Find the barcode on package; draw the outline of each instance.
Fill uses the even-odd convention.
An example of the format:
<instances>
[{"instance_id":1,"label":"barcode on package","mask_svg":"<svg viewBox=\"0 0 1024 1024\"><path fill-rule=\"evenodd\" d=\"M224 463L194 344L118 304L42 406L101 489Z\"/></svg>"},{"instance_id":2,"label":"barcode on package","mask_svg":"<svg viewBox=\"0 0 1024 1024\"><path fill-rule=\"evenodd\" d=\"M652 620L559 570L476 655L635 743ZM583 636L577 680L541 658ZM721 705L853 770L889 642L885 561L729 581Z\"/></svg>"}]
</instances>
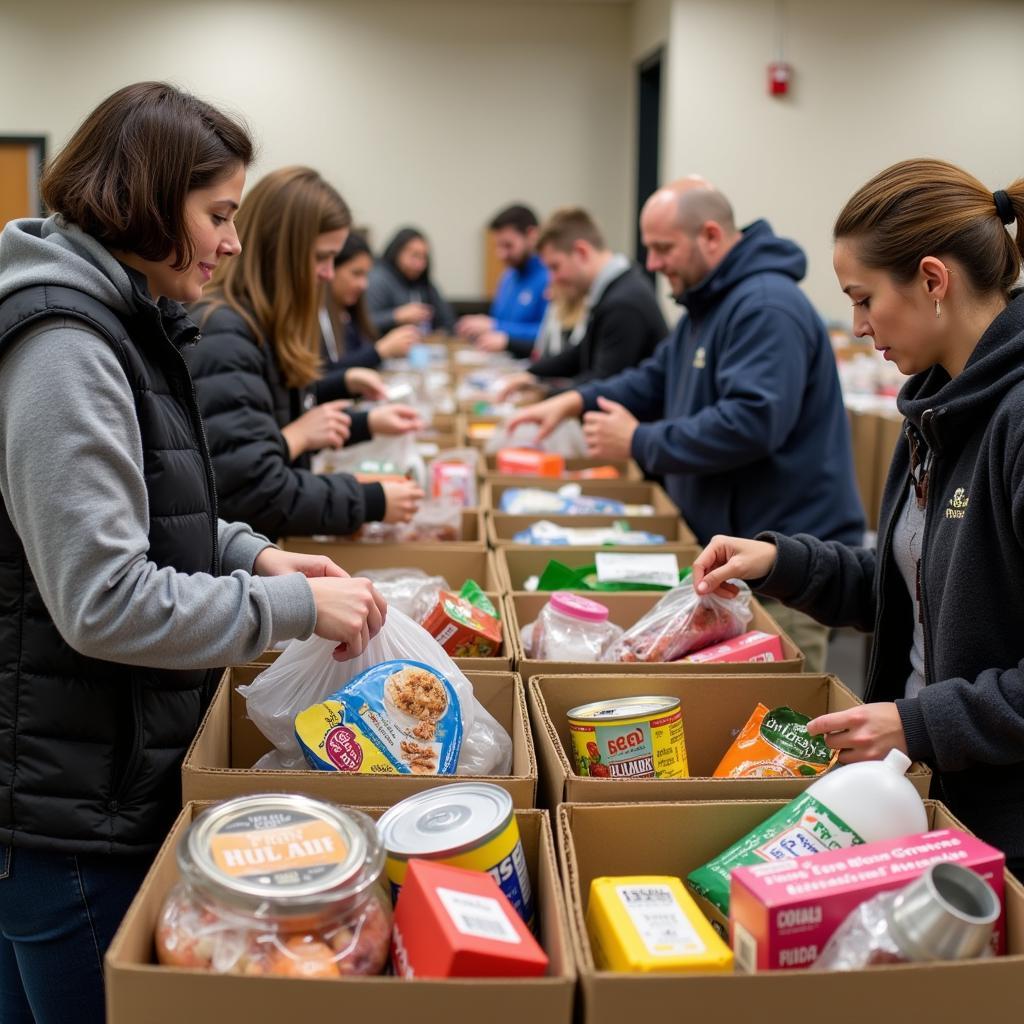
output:
<instances>
[{"instance_id":1,"label":"barcode on package","mask_svg":"<svg viewBox=\"0 0 1024 1024\"><path fill-rule=\"evenodd\" d=\"M755 973L757 969L757 940L738 922L733 922L733 949L736 966L744 973Z\"/></svg>"},{"instance_id":2,"label":"barcode on package","mask_svg":"<svg viewBox=\"0 0 1024 1024\"><path fill-rule=\"evenodd\" d=\"M439 887L436 893L454 925L459 932L466 935L508 943L517 944L521 942L520 937L512 925L498 900L492 898Z\"/></svg>"}]
</instances>

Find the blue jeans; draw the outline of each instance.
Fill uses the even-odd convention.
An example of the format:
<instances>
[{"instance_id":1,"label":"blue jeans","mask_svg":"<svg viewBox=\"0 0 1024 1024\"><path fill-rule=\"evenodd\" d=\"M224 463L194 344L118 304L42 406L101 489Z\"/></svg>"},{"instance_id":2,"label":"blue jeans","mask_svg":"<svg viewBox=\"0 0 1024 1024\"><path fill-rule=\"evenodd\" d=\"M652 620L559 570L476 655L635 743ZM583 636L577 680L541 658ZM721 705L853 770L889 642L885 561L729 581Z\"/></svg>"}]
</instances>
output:
<instances>
[{"instance_id":1,"label":"blue jeans","mask_svg":"<svg viewBox=\"0 0 1024 1024\"><path fill-rule=\"evenodd\" d=\"M103 1024L105 1018L103 972L103 956L151 861L151 856L74 855L0 845L0 1024L51 1024L73 1021L77 1024Z\"/></svg>"}]
</instances>

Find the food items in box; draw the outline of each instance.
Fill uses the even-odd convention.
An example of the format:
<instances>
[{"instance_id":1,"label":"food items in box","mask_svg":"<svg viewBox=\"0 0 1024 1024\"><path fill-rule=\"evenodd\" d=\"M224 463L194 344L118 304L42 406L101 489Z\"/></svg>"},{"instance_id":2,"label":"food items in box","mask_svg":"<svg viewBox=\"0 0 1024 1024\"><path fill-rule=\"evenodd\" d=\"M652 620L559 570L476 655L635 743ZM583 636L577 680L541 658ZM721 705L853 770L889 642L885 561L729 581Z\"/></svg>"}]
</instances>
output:
<instances>
[{"instance_id":1,"label":"food items in box","mask_svg":"<svg viewBox=\"0 0 1024 1024\"><path fill-rule=\"evenodd\" d=\"M415 774L420 775L455 774L463 733L461 705L453 685L441 672L417 661L393 660L368 668L323 701L300 712L295 719L295 734L308 764L316 770L380 774Z\"/></svg>"},{"instance_id":2,"label":"food items in box","mask_svg":"<svg viewBox=\"0 0 1024 1024\"><path fill-rule=\"evenodd\" d=\"M601 660L608 662L674 662L691 652L740 634L752 617L749 587L735 580L740 592L732 598L711 595L697 596L689 577L670 590L613 645L605 652Z\"/></svg>"},{"instance_id":3,"label":"food items in box","mask_svg":"<svg viewBox=\"0 0 1024 1024\"><path fill-rule=\"evenodd\" d=\"M814 781L808 789L716 857L687 876L691 888L724 914L728 914L730 874L737 866L791 859L803 854L814 854L926 830L927 816L921 798L905 774L912 761L901 751L893 748L883 760L845 764Z\"/></svg>"},{"instance_id":4,"label":"food items in box","mask_svg":"<svg viewBox=\"0 0 1024 1024\"><path fill-rule=\"evenodd\" d=\"M596 967L600 970L624 972L689 972L728 971L732 970L733 954L701 913L693 899L685 890L680 879L672 876L595 877L591 884L586 923Z\"/></svg>"},{"instance_id":5,"label":"food items in box","mask_svg":"<svg viewBox=\"0 0 1024 1024\"><path fill-rule=\"evenodd\" d=\"M732 639L694 652L686 656L683 660L698 663L720 663L741 662L746 663L782 661L783 657L781 638L777 635L751 630Z\"/></svg>"},{"instance_id":6,"label":"food items in box","mask_svg":"<svg viewBox=\"0 0 1024 1024\"><path fill-rule=\"evenodd\" d=\"M544 519L516 533L512 539L517 543L536 545L585 546L627 546L656 545L665 543L665 536L651 532L631 530L625 521L618 521L607 527L580 528L563 526Z\"/></svg>"},{"instance_id":7,"label":"food items in box","mask_svg":"<svg viewBox=\"0 0 1024 1024\"><path fill-rule=\"evenodd\" d=\"M455 783L419 793L394 805L379 819L378 829L386 850L385 872L390 883L393 899L398 900L411 859L417 858L489 872L528 927L533 927L534 915L532 888L511 797L505 789L488 783Z\"/></svg>"},{"instance_id":8,"label":"food items in box","mask_svg":"<svg viewBox=\"0 0 1024 1024\"><path fill-rule=\"evenodd\" d=\"M783 861L736 867L731 876L730 925L737 968L748 972L770 969L799 969L813 965L836 929L860 904L883 892L892 892L936 863L954 863L972 870L992 888L1001 905L1004 893L1004 854L973 836L955 829L942 829ZM992 937L992 951L1002 953L1005 943L1005 922L998 921Z\"/></svg>"},{"instance_id":9,"label":"food items in box","mask_svg":"<svg viewBox=\"0 0 1024 1024\"><path fill-rule=\"evenodd\" d=\"M442 452L429 464L430 498L450 501L462 507L470 507L477 504L477 471L479 460L479 453L475 448L449 450Z\"/></svg>"},{"instance_id":10,"label":"food items in box","mask_svg":"<svg viewBox=\"0 0 1024 1024\"><path fill-rule=\"evenodd\" d=\"M387 961L391 929L391 911L379 882L385 854L373 823L366 815L298 795L245 796L214 806L197 817L184 835L176 853L182 881L171 890L158 919L155 938L158 960L165 965L252 976L268 975L298 978L333 978L381 973Z\"/></svg>"},{"instance_id":11,"label":"food items in box","mask_svg":"<svg viewBox=\"0 0 1024 1024\"><path fill-rule=\"evenodd\" d=\"M499 620L450 591L442 591L434 608L423 621L422 625L437 641L445 651L454 657L487 657L499 655L502 642L502 626Z\"/></svg>"},{"instance_id":12,"label":"food items in box","mask_svg":"<svg viewBox=\"0 0 1024 1024\"><path fill-rule=\"evenodd\" d=\"M554 477L559 477L565 472L565 459L560 455L528 448L502 448L496 454L496 465L499 473L514 475L528 475Z\"/></svg>"},{"instance_id":13,"label":"food items in box","mask_svg":"<svg viewBox=\"0 0 1024 1024\"><path fill-rule=\"evenodd\" d=\"M410 521L405 523L394 523L374 522L364 524L353 538L357 541L371 543L454 542L462 539L462 506L449 500L429 499L422 502Z\"/></svg>"},{"instance_id":14,"label":"food items in box","mask_svg":"<svg viewBox=\"0 0 1024 1024\"><path fill-rule=\"evenodd\" d=\"M467 579L460 589L458 596L472 605L495 619L500 621L500 613L487 595L475 580Z\"/></svg>"},{"instance_id":15,"label":"food items in box","mask_svg":"<svg viewBox=\"0 0 1024 1024\"><path fill-rule=\"evenodd\" d=\"M823 737L809 735L806 727L810 718L785 706L770 710L760 702L713 773L715 778L784 778L813 777L824 773L834 762L839 753L828 746Z\"/></svg>"},{"instance_id":16,"label":"food items in box","mask_svg":"<svg viewBox=\"0 0 1024 1024\"><path fill-rule=\"evenodd\" d=\"M666 778L677 779L689 777L681 708L678 697L642 696L614 699L589 703L570 709L567 715L577 775L598 778Z\"/></svg>"},{"instance_id":17,"label":"food items in box","mask_svg":"<svg viewBox=\"0 0 1024 1024\"><path fill-rule=\"evenodd\" d=\"M594 662L600 660L603 652L621 633L621 629L610 621L607 607L591 599L567 592L554 592L534 623L528 624L522 631L523 646L529 657L539 660L581 662Z\"/></svg>"},{"instance_id":18,"label":"food items in box","mask_svg":"<svg viewBox=\"0 0 1024 1024\"><path fill-rule=\"evenodd\" d=\"M360 571L359 575L371 580L390 608L396 608L419 624L436 606L440 591L452 589L446 579L440 576L430 576L422 570L413 568L387 568Z\"/></svg>"},{"instance_id":19,"label":"food items in box","mask_svg":"<svg viewBox=\"0 0 1024 1024\"><path fill-rule=\"evenodd\" d=\"M567 485L555 491L539 488L509 488L503 491L499 500L499 507L502 512L519 515L607 515L636 517L654 515L654 507L648 504L626 504L616 499L582 494L578 485Z\"/></svg>"},{"instance_id":20,"label":"food items in box","mask_svg":"<svg viewBox=\"0 0 1024 1024\"><path fill-rule=\"evenodd\" d=\"M391 961L396 975L407 978L534 977L545 975L549 960L490 873L412 858L409 863L395 911Z\"/></svg>"}]
</instances>

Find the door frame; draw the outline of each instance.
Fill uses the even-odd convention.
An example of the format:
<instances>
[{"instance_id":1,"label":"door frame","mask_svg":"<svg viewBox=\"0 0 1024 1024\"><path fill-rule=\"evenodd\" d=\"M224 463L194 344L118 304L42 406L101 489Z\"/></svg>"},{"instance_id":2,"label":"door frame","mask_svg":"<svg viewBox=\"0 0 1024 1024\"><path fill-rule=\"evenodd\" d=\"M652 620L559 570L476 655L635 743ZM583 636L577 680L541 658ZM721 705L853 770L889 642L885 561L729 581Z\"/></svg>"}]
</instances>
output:
<instances>
[{"instance_id":1,"label":"door frame","mask_svg":"<svg viewBox=\"0 0 1024 1024\"><path fill-rule=\"evenodd\" d=\"M36 206L35 216L42 216L45 211L43 202L39 190L39 182L46 162L47 150L47 136L32 134L0 134L0 145L11 144L31 145L35 147L38 157L35 167L34 195Z\"/></svg>"}]
</instances>

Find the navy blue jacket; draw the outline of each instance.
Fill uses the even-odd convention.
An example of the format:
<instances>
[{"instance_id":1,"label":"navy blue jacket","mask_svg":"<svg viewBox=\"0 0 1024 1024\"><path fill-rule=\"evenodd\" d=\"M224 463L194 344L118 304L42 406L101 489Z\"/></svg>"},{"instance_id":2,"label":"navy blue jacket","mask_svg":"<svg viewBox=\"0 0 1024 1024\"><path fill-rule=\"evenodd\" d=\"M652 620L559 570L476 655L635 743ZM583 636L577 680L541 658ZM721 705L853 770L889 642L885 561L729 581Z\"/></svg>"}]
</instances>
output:
<instances>
[{"instance_id":1,"label":"navy blue jacket","mask_svg":"<svg viewBox=\"0 0 1024 1024\"><path fill-rule=\"evenodd\" d=\"M632 441L632 455L648 473L664 476L666 488L702 544L718 533L750 537L763 530L809 533L820 538L859 544L863 537L864 517L855 484L849 428L830 342L822 322L796 283L805 275L806 258L796 243L777 237L763 219L744 229L742 238L715 270L680 298L688 313L648 360L605 381L580 387L586 410L596 409L598 395L621 403L641 421Z\"/></svg>"}]
</instances>

